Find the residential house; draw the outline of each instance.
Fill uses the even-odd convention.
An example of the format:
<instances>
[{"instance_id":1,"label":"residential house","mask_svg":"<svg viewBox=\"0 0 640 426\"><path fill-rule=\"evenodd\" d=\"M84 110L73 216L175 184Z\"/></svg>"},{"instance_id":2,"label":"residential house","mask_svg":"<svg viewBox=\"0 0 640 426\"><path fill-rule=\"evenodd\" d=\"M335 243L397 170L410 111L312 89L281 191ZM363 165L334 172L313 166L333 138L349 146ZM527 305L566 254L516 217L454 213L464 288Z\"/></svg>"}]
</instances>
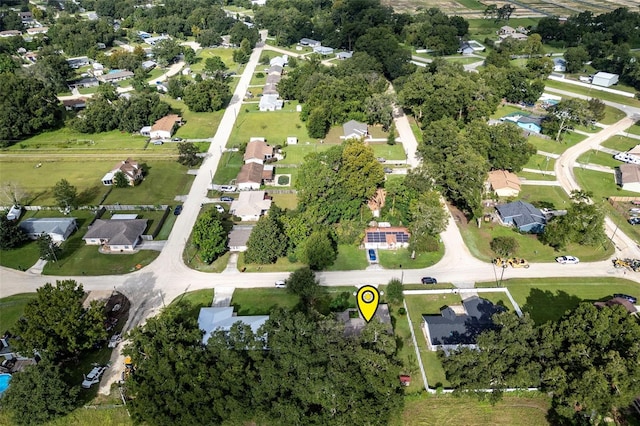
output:
<instances>
[{"instance_id":1,"label":"residential house","mask_svg":"<svg viewBox=\"0 0 640 426\"><path fill-rule=\"evenodd\" d=\"M277 80L274 79L275 76L267 76L267 82L263 88L262 95L265 96L275 96L277 100L278 96L279 98L279 93L277 89L277 83L273 83L272 81L280 81L278 77Z\"/></svg>"},{"instance_id":2,"label":"residential house","mask_svg":"<svg viewBox=\"0 0 640 426\"><path fill-rule=\"evenodd\" d=\"M618 83L619 75L605 72L599 72L594 75L592 80L592 84L604 87L609 87L613 85Z\"/></svg>"},{"instance_id":3,"label":"residential house","mask_svg":"<svg viewBox=\"0 0 640 426\"><path fill-rule=\"evenodd\" d=\"M125 160L117 163L112 170L105 175L102 179L103 185L108 186L113 185L115 176L118 172L122 172L131 186L133 186L140 182L143 178L143 170L139 163L129 158Z\"/></svg>"},{"instance_id":4,"label":"residential house","mask_svg":"<svg viewBox=\"0 0 640 426\"><path fill-rule=\"evenodd\" d=\"M638 311L634 304L628 300L624 298L620 297L615 297L603 302L595 302L594 305L599 308L618 306L623 306L627 312L631 315L637 315Z\"/></svg>"},{"instance_id":5,"label":"residential house","mask_svg":"<svg viewBox=\"0 0 640 426\"><path fill-rule=\"evenodd\" d=\"M351 51L345 51L343 52L339 52L336 54L336 58L340 60L350 59L353 55L353 52Z\"/></svg>"},{"instance_id":6,"label":"residential house","mask_svg":"<svg viewBox=\"0 0 640 426\"><path fill-rule=\"evenodd\" d=\"M553 60L554 65L553 70L555 72L566 72L566 66L567 64L565 59L564 58L554 57Z\"/></svg>"},{"instance_id":7,"label":"residential house","mask_svg":"<svg viewBox=\"0 0 640 426\"><path fill-rule=\"evenodd\" d=\"M234 324L241 323L250 327L253 333L257 335L260 329L269 319L269 315L237 316L234 312L234 307L206 307L200 309L198 323L200 330L204 331L202 342L205 346L214 332L218 331L229 332Z\"/></svg>"},{"instance_id":8,"label":"residential house","mask_svg":"<svg viewBox=\"0 0 640 426\"><path fill-rule=\"evenodd\" d=\"M176 114L170 114L163 117L156 121L151 127L149 134L151 138L158 139L167 139L171 138L177 126L180 126L182 123L182 118Z\"/></svg>"},{"instance_id":9,"label":"residential house","mask_svg":"<svg viewBox=\"0 0 640 426\"><path fill-rule=\"evenodd\" d=\"M243 252L247 250L247 243L251 233L254 227L253 225L234 225L229 235L228 245L230 252Z\"/></svg>"},{"instance_id":10,"label":"residential house","mask_svg":"<svg viewBox=\"0 0 640 426\"><path fill-rule=\"evenodd\" d=\"M100 245L104 251L119 252L134 252L136 247L141 241L141 237L147 226L147 219L111 220L96 219L83 238L87 245Z\"/></svg>"},{"instance_id":11,"label":"residential house","mask_svg":"<svg viewBox=\"0 0 640 426\"><path fill-rule=\"evenodd\" d=\"M141 128L139 132L142 136L150 137L151 136L151 132L152 126L145 126Z\"/></svg>"},{"instance_id":12,"label":"residential house","mask_svg":"<svg viewBox=\"0 0 640 426\"><path fill-rule=\"evenodd\" d=\"M170 39L170 37L165 35L160 35L162 36L152 37L148 37L144 39L145 43L149 44L149 45L153 46L162 41Z\"/></svg>"},{"instance_id":13,"label":"residential house","mask_svg":"<svg viewBox=\"0 0 640 426\"><path fill-rule=\"evenodd\" d=\"M75 98L77 99L73 99L63 100L62 103L66 110L69 111L77 110L85 108L87 99L85 98Z\"/></svg>"},{"instance_id":14,"label":"residential house","mask_svg":"<svg viewBox=\"0 0 640 426\"><path fill-rule=\"evenodd\" d=\"M145 71L151 70L157 66L157 63L153 61L149 60L142 62L141 66Z\"/></svg>"},{"instance_id":15,"label":"residential house","mask_svg":"<svg viewBox=\"0 0 640 426\"><path fill-rule=\"evenodd\" d=\"M251 0L251 3L252 5L263 6L266 4L266 0Z\"/></svg>"},{"instance_id":16,"label":"residential house","mask_svg":"<svg viewBox=\"0 0 640 426\"><path fill-rule=\"evenodd\" d=\"M458 50L458 53L460 53L464 55L470 55L474 53L475 51L468 41L460 41L460 46Z\"/></svg>"},{"instance_id":17,"label":"residential house","mask_svg":"<svg viewBox=\"0 0 640 426\"><path fill-rule=\"evenodd\" d=\"M143 31L138 31L138 36L143 39L147 39L151 37L152 37L151 34L148 33Z\"/></svg>"},{"instance_id":18,"label":"residential house","mask_svg":"<svg viewBox=\"0 0 640 426\"><path fill-rule=\"evenodd\" d=\"M70 67L74 69L77 69L90 64L90 59L86 56L82 56L80 57L76 57L67 59L67 62Z\"/></svg>"},{"instance_id":19,"label":"residential house","mask_svg":"<svg viewBox=\"0 0 640 426\"><path fill-rule=\"evenodd\" d=\"M516 33L516 29L512 28L514 27L507 26L503 26L498 30L497 34L500 35L511 35Z\"/></svg>"},{"instance_id":20,"label":"residential house","mask_svg":"<svg viewBox=\"0 0 640 426\"><path fill-rule=\"evenodd\" d=\"M29 24L33 21L33 17L32 12L28 11L25 12L21 11L22 12L18 12L19 17L21 20L23 24L27 25Z\"/></svg>"},{"instance_id":21,"label":"residential house","mask_svg":"<svg viewBox=\"0 0 640 426\"><path fill-rule=\"evenodd\" d=\"M307 38L303 38L301 39L300 39L299 43L301 46L316 47L321 45L321 42L311 39Z\"/></svg>"},{"instance_id":22,"label":"residential house","mask_svg":"<svg viewBox=\"0 0 640 426\"><path fill-rule=\"evenodd\" d=\"M0 37L5 38L19 36L21 35L21 32L16 30L7 30L3 31L0 31Z\"/></svg>"},{"instance_id":23,"label":"residential house","mask_svg":"<svg viewBox=\"0 0 640 426\"><path fill-rule=\"evenodd\" d=\"M267 74L280 77L283 71L283 66L275 64L276 65L271 65L269 69L267 70Z\"/></svg>"},{"instance_id":24,"label":"residential house","mask_svg":"<svg viewBox=\"0 0 640 426\"><path fill-rule=\"evenodd\" d=\"M99 77L99 80L105 83L113 83L125 80L134 76L133 72L126 70L122 70L114 72L110 72Z\"/></svg>"},{"instance_id":25,"label":"residential house","mask_svg":"<svg viewBox=\"0 0 640 426\"><path fill-rule=\"evenodd\" d=\"M491 191L495 192L498 197L516 197L520 191L520 181L517 175L511 172L504 170L493 170L488 173L487 185Z\"/></svg>"},{"instance_id":26,"label":"residential house","mask_svg":"<svg viewBox=\"0 0 640 426\"><path fill-rule=\"evenodd\" d=\"M247 145L243 159L245 164L252 162L262 164L271 159L274 158L274 148L265 142L264 138L252 138Z\"/></svg>"},{"instance_id":27,"label":"residential house","mask_svg":"<svg viewBox=\"0 0 640 426\"><path fill-rule=\"evenodd\" d=\"M104 65L100 63L96 62L95 61L92 65L92 72L95 77L103 75L104 71Z\"/></svg>"},{"instance_id":28,"label":"residential house","mask_svg":"<svg viewBox=\"0 0 640 426\"><path fill-rule=\"evenodd\" d=\"M44 34L48 33L49 27L35 27L33 28L28 28L26 31L29 35Z\"/></svg>"},{"instance_id":29,"label":"residential house","mask_svg":"<svg viewBox=\"0 0 640 426\"><path fill-rule=\"evenodd\" d=\"M359 336L364 329L367 323L362 317L357 309L348 309L344 311L336 314L336 319L344 324L344 334L346 337ZM378 305L372 320L375 319L386 326L388 334L393 335L393 329L388 304L382 303Z\"/></svg>"},{"instance_id":30,"label":"residential house","mask_svg":"<svg viewBox=\"0 0 640 426\"><path fill-rule=\"evenodd\" d=\"M540 233L543 231L546 224L546 218L540 210L529 203L520 200L515 202L500 205L496 206L496 210L500 219L503 224L514 226L523 232Z\"/></svg>"},{"instance_id":31,"label":"residential house","mask_svg":"<svg viewBox=\"0 0 640 426\"><path fill-rule=\"evenodd\" d=\"M624 190L635 192L640 192L640 165L636 164L628 163L626 164L622 164L616 168L616 183Z\"/></svg>"},{"instance_id":32,"label":"residential house","mask_svg":"<svg viewBox=\"0 0 640 426\"><path fill-rule=\"evenodd\" d=\"M475 347L478 335L485 331L494 329L495 325L492 320L492 316L505 310L502 306L494 305L491 301L474 296L462 300L460 305L448 306L442 309L440 315L422 315L422 322L421 326L427 342L428 347L432 352L441 349L446 351L456 349L462 346Z\"/></svg>"},{"instance_id":33,"label":"residential house","mask_svg":"<svg viewBox=\"0 0 640 426\"><path fill-rule=\"evenodd\" d=\"M75 89L86 88L95 87L99 85L99 81L96 78L92 77L88 77L69 83L68 86L72 89L77 88Z\"/></svg>"},{"instance_id":34,"label":"residential house","mask_svg":"<svg viewBox=\"0 0 640 426\"><path fill-rule=\"evenodd\" d=\"M95 21L99 19L99 17L97 13L93 12L90 12L86 14L87 18L87 19L91 21Z\"/></svg>"},{"instance_id":35,"label":"residential house","mask_svg":"<svg viewBox=\"0 0 640 426\"><path fill-rule=\"evenodd\" d=\"M263 182L263 174L264 168L263 164L252 162L250 162L243 165L238 175L236 180L237 186L240 191L253 190L258 190Z\"/></svg>"},{"instance_id":36,"label":"residential house","mask_svg":"<svg viewBox=\"0 0 640 426\"><path fill-rule=\"evenodd\" d=\"M259 106L259 110L264 112L265 111L272 111L281 110L285 101L278 99L278 94L264 94L260 99Z\"/></svg>"},{"instance_id":37,"label":"residential house","mask_svg":"<svg viewBox=\"0 0 640 426\"><path fill-rule=\"evenodd\" d=\"M365 138L369 137L368 128L367 124L359 122L355 120L351 120L343 124L343 135L339 138L344 139L357 138L355 139Z\"/></svg>"},{"instance_id":38,"label":"residential house","mask_svg":"<svg viewBox=\"0 0 640 426\"><path fill-rule=\"evenodd\" d=\"M364 247L367 249L391 249L391 250L408 247L410 236L408 229L404 227L372 227L365 230Z\"/></svg>"},{"instance_id":39,"label":"residential house","mask_svg":"<svg viewBox=\"0 0 640 426\"><path fill-rule=\"evenodd\" d=\"M323 46L317 46L313 48L313 52L324 56L331 55L333 54L334 50L334 49L329 47Z\"/></svg>"},{"instance_id":40,"label":"residential house","mask_svg":"<svg viewBox=\"0 0 640 426\"><path fill-rule=\"evenodd\" d=\"M267 213L271 206L272 200L267 196L265 191L249 191L245 192L240 192L238 199L234 200L231 205L229 212L235 216L239 217L243 221L257 221L263 215Z\"/></svg>"},{"instance_id":41,"label":"residential house","mask_svg":"<svg viewBox=\"0 0 640 426\"><path fill-rule=\"evenodd\" d=\"M525 113L515 112L499 119L502 121L508 121L514 123L526 131L536 133L541 133L542 127L542 123L543 117L525 114Z\"/></svg>"},{"instance_id":42,"label":"residential house","mask_svg":"<svg viewBox=\"0 0 640 426\"><path fill-rule=\"evenodd\" d=\"M32 218L26 219L20 222L19 226L28 237L34 240L43 235L48 235L52 240L52 241L57 243L65 241L70 236L73 231L77 229L76 218L70 217L68 218Z\"/></svg>"},{"instance_id":43,"label":"residential house","mask_svg":"<svg viewBox=\"0 0 640 426\"><path fill-rule=\"evenodd\" d=\"M282 67L286 66L288 63L288 55L284 54L286 55L279 56L273 57L275 58L270 59L270 64L268 65L272 66L276 65Z\"/></svg>"}]
</instances>

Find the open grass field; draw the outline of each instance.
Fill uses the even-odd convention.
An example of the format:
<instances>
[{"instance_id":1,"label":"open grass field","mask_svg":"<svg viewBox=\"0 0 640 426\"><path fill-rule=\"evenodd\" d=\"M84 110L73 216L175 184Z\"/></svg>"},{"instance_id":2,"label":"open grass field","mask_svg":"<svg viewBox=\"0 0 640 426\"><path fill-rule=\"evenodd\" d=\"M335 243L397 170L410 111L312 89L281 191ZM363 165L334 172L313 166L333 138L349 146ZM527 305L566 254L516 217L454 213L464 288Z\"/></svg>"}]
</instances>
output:
<instances>
[{"instance_id":1,"label":"open grass field","mask_svg":"<svg viewBox=\"0 0 640 426\"><path fill-rule=\"evenodd\" d=\"M528 142L534 145L538 150L556 154L560 154L570 147L584 140L587 136L576 133L570 133L572 132L563 134L562 140L558 142L552 139L545 139L539 136L535 136L533 135L528 138Z\"/></svg>"},{"instance_id":2,"label":"open grass field","mask_svg":"<svg viewBox=\"0 0 640 426\"><path fill-rule=\"evenodd\" d=\"M590 88L562 82L554 80L545 80L545 91L551 92L555 89L563 90L578 94L597 98L602 100L615 102L632 106L640 107L640 100L635 99L613 93L603 91L594 89L590 91Z\"/></svg>"},{"instance_id":3,"label":"open grass field","mask_svg":"<svg viewBox=\"0 0 640 426\"><path fill-rule=\"evenodd\" d=\"M274 309L278 307L280 308L291 309L297 305L299 301L298 296L291 294L284 289L270 288L257 288L253 289L236 289L231 300L231 304L238 315L267 315Z\"/></svg>"},{"instance_id":4,"label":"open grass field","mask_svg":"<svg viewBox=\"0 0 640 426\"><path fill-rule=\"evenodd\" d=\"M243 164L243 155L239 152L224 152L222 156L213 179L213 184L228 184L236 178Z\"/></svg>"},{"instance_id":5,"label":"open grass field","mask_svg":"<svg viewBox=\"0 0 640 426\"><path fill-rule=\"evenodd\" d=\"M379 250L378 253L380 265L387 269L419 269L428 267L434 265L441 259L444 254L444 247L440 246L439 250L435 252L421 253L416 255L415 259L411 259L411 253L409 250L404 248L396 250Z\"/></svg>"},{"instance_id":6,"label":"open grass field","mask_svg":"<svg viewBox=\"0 0 640 426\"><path fill-rule=\"evenodd\" d=\"M196 62L190 65L191 71L197 73L201 72L204 68L206 59L216 56L220 57L230 71L236 71L240 66L233 61L233 49L229 48L219 47L217 48L205 48L198 51L196 57Z\"/></svg>"},{"instance_id":7,"label":"open grass field","mask_svg":"<svg viewBox=\"0 0 640 426\"><path fill-rule=\"evenodd\" d=\"M561 209L565 209L570 201L570 199L566 193L561 187L557 186L547 187L549 186L523 185L518 199L534 204L538 202L549 202L553 204L555 208Z\"/></svg>"},{"instance_id":8,"label":"open grass field","mask_svg":"<svg viewBox=\"0 0 640 426\"><path fill-rule=\"evenodd\" d=\"M306 266L302 263L298 262L294 263L290 262L286 257L280 258L274 264L262 265L245 263L244 258L244 253L239 253L238 259L237 266L239 270L244 270L247 272L292 272L296 270Z\"/></svg>"},{"instance_id":9,"label":"open grass field","mask_svg":"<svg viewBox=\"0 0 640 426\"><path fill-rule=\"evenodd\" d=\"M502 285L507 287L512 296L524 312L528 312L538 325L550 320L557 320L563 316L566 311L573 309L580 303L606 300L614 293L621 293L633 295L640 298L640 284L635 282L618 278L609 277L605 278L549 278L527 279L510 279L502 281ZM477 283L477 287L494 287L494 281L484 283Z\"/></svg>"},{"instance_id":10,"label":"open grass field","mask_svg":"<svg viewBox=\"0 0 640 426\"><path fill-rule=\"evenodd\" d=\"M535 154L530 157L528 162L524 165L524 169L525 168L535 169L543 171L553 171L555 166L555 159L550 157L544 156L540 154Z\"/></svg>"},{"instance_id":11,"label":"open grass field","mask_svg":"<svg viewBox=\"0 0 640 426\"><path fill-rule=\"evenodd\" d=\"M338 246L338 255L333 265L332 265L326 270L333 271L364 270L369 265L365 251L360 249L356 246L343 244Z\"/></svg>"},{"instance_id":12,"label":"open grass field","mask_svg":"<svg viewBox=\"0 0 640 426\"><path fill-rule=\"evenodd\" d=\"M21 316L27 303L36 298L36 293L24 293L7 297L0 299L0 333L4 334L4 331L11 330Z\"/></svg>"},{"instance_id":13,"label":"open grass field","mask_svg":"<svg viewBox=\"0 0 640 426\"><path fill-rule=\"evenodd\" d=\"M602 146L620 151L627 151L636 146L640 141L636 139L627 137L622 135L615 135L602 143Z\"/></svg>"},{"instance_id":14,"label":"open grass field","mask_svg":"<svg viewBox=\"0 0 640 426\"><path fill-rule=\"evenodd\" d=\"M74 253L66 256L64 251L61 259L57 262L47 264L44 269L43 274L48 275L66 276L87 275L115 275L124 274L135 271L139 266L143 267L149 264L159 255L159 251L149 250L141 250L137 253L133 254L99 254L97 246L86 246L83 240L74 241L73 236L70 241L67 241L65 248ZM86 230L80 233L85 234Z\"/></svg>"},{"instance_id":15,"label":"open grass field","mask_svg":"<svg viewBox=\"0 0 640 426\"><path fill-rule=\"evenodd\" d=\"M295 105L298 103L287 103L281 111L266 112L254 111L250 109L246 108L239 113L234 128L227 144L228 147L232 147L247 143L251 137L265 137L271 145L284 145L287 137L292 136L298 137L298 144L304 144L308 141L314 141L308 135L305 124L300 119L300 114L296 112Z\"/></svg>"},{"instance_id":16,"label":"open grass field","mask_svg":"<svg viewBox=\"0 0 640 426\"><path fill-rule=\"evenodd\" d=\"M381 157L387 160L402 161L406 160L406 154L402 143L397 143L394 145L389 145L385 142L376 142L374 143L369 143L369 146L373 149L375 157Z\"/></svg>"},{"instance_id":17,"label":"open grass field","mask_svg":"<svg viewBox=\"0 0 640 426\"><path fill-rule=\"evenodd\" d=\"M460 231L467 246L473 255L478 258L488 262L497 255L489 247L491 240L498 236L507 236L514 237L520 246L515 255L525 258L530 262L554 262L554 258L561 254L557 252L551 247L539 242L535 235L521 234L515 231L511 228L502 226L496 223L483 224L482 228L478 229L474 222L464 225L459 225ZM573 254L584 261L593 261L605 259L613 254L613 250L608 244L606 248L601 246L595 247L582 246L575 244L570 244L564 252ZM492 268L488 264L486 268Z\"/></svg>"},{"instance_id":18,"label":"open grass field","mask_svg":"<svg viewBox=\"0 0 640 426\"><path fill-rule=\"evenodd\" d=\"M307 155L316 152L320 152L329 149L336 144L323 144L312 142L308 144L303 143L296 145L290 145L284 148L285 158L280 162L283 164L287 164L291 165L296 164L302 164L304 160Z\"/></svg>"},{"instance_id":19,"label":"open grass field","mask_svg":"<svg viewBox=\"0 0 640 426\"><path fill-rule=\"evenodd\" d=\"M621 161L615 160L611 154L603 152L598 150L593 149L583 153L579 158L578 156L577 162L583 164L596 164L608 167L614 168L623 163Z\"/></svg>"},{"instance_id":20,"label":"open grass field","mask_svg":"<svg viewBox=\"0 0 640 426\"><path fill-rule=\"evenodd\" d=\"M272 201L281 208L284 209L294 210L297 206L298 202L296 194L272 194Z\"/></svg>"},{"instance_id":21,"label":"open grass field","mask_svg":"<svg viewBox=\"0 0 640 426\"><path fill-rule=\"evenodd\" d=\"M625 130L626 133L628 133L640 136L640 122L636 122L636 123Z\"/></svg>"},{"instance_id":22,"label":"open grass field","mask_svg":"<svg viewBox=\"0 0 640 426\"><path fill-rule=\"evenodd\" d=\"M555 176L551 175L546 175L538 173L526 172L521 171L517 173L518 177L522 180L534 180L549 181L553 181L557 180Z\"/></svg>"},{"instance_id":23,"label":"open grass field","mask_svg":"<svg viewBox=\"0 0 640 426\"><path fill-rule=\"evenodd\" d=\"M62 128L41 133L13 145L7 149L10 152L30 153L33 151L45 153L48 152L77 152L97 154L112 152L118 152L124 155L123 151L141 152L145 150L146 142L147 138L137 134L132 134L116 130L93 134L80 133L68 127L62 127Z\"/></svg>"},{"instance_id":24,"label":"open grass field","mask_svg":"<svg viewBox=\"0 0 640 426\"><path fill-rule=\"evenodd\" d=\"M35 241L28 240L22 246L9 250L0 250L0 265L6 267L24 271L36 263L39 258L39 249Z\"/></svg>"},{"instance_id":25,"label":"open grass field","mask_svg":"<svg viewBox=\"0 0 640 426\"><path fill-rule=\"evenodd\" d=\"M582 169L580 168L575 168L574 171L578 184L585 190L594 193L593 202L603 201L610 196L638 196L635 192L621 190L615 182L614 174Z\"/></svg>"},{"instance_id":26,"label":"open grass field","mask_svg":"<svg viewBox=\"0 0 640 426\"><path fill-rule=\"evenodd\" d=\"M162 100L170 104L175 110L179 110L185 124L176 131L175 136L187 139L200 139L209 138L214 136L224 113L224 110L213 112L191 112L187 106L183 102L173 99L166 95L162 95Z\"/></svg>"}]
</instances>

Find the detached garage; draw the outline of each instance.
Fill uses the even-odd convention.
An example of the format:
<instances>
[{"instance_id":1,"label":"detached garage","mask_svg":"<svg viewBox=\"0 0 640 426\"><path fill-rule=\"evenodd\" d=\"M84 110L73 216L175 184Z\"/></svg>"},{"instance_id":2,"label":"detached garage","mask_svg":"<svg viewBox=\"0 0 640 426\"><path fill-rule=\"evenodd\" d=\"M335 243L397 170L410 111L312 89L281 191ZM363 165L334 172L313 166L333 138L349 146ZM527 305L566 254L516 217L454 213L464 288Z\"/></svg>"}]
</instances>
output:
<instances>
[{"instance_id":1,"label":"detached garage","mask_svg":"<svg viewBox=\"0 0 640 426\"><path fill-rule=\"evenodd\" d=\"M592 84L605 87L609 87L613 85L618 83L619 76L617 74L613 74L605 72L599 72L594 75L592 80Z\"/></svg>"}]
</instances>

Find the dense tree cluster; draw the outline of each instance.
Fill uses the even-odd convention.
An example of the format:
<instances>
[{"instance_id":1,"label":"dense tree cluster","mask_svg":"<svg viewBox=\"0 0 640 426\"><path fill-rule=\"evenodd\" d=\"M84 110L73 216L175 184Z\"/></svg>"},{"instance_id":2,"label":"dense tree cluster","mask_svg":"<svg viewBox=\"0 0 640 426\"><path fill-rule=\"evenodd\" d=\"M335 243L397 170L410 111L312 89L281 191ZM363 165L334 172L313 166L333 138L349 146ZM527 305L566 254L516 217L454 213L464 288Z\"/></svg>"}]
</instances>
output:
<instances>
[{"instance_id":1,"label":"dense tree cluster","mask_svg":"<svg viewBox=\"0 0 640 426\"><path fill-rule=\"evenodd\" d=\"M455 16L449 17L438 9L432 8L417 14L412 17L413 22L407 25L404 30L405 38L406 43L417 48L426 48L434 52L435 55L448 55L455 54L460 46L460 38L467 34L469 25L465 19L459 16Z\"/></svg>"},{"instance_id":2,"label":"dense tree cluster","mask_svg":"<svg viewBox=\"0 0 640 426\"><path fill-rule=\"evenodd\" d=\"M128 132L137 132L143 127L151 124L171 112L171 106L165 102L161 101L159 95L155 93L142 93L134 94L128 98L113 98L113 93L109 93L108 86L103 94L96 96L87 104L87 108L70 122L70 126L76 130L85 133L97 133L117 129Z\"/></svg>"},{"instance_id":3,"label":"dense tree cluster","mask_svg":"<svg viewBox=\"0 0 640 426\"><path fill-rule=\"evenodd\" d=\"M640 13L623 8L619 8L611 12L594 16L593 12L586 11L570 17L564 23L555 17L541 18L535 29L545 43L554 44L569 47L565 55L568 62L568 72L580 71L583 63L590 60L592 66L598 70L619 74L624 82L640 90L640 61L637 54L630 50L630 46L637 46L640 41L640 33L637 29L640 25Z\"/></svg>"},{"instance_id":4,"label":"dense tree cluster","mask_svg":"<svg viewBox=\"0 0 640 426\"><path fill-rule=\"evenodd\" d=\"M640 346L636 343L640 337L640 323L621 306L597 308L590 303L583 303L558 321L550 321L537 327L528 315L519 318L512 313L502 313L493 318L499 326L498 330L482 333L478 339L478 349L462 349L448 357L442 357L448 380L461 392L471 392L480 397L496 401L507 387L538 387L552 398L551 418L553 424L586 424L587 419L594 421L620 408L627 407L637 395L640 376ZM486 393L484 389L492 389L493 393Z\"/></svg>"},{"instance_id":5,"label":"dense tree cluster","mask_svg":"<svg viewBox=\"0 0 640 426\"><path fill-rule=\"evenodd\" d=\"M97 51L97 43L103 43L108 47L112 46L116 36L112 23L106 19L90 20L82 19L72 16L63 13L48 30L47 35L51 40L52 44L63 50L67 56L75 56L88 54L93 57Z\"/></svg>"},{"instance_id":6,"label":"dense tree cluster","mask_svg":"<svg viewBox=\"0 0 640 426\"><path fill-rule=\"evenodd\" d=\"M8 220L6 212L0 212L0 249L3 250L11 249L16 247L23 243L27 238L23 231L18 225L18 220Z\"/></svg>"},{"instance_id":7,"label":"dense tree cluster","mask_svg":"<svg viewBox=\"0 0 640 426\"><path fill-rule=\"evenodd\" d=\"M222 218L219 212L214 209L209 209L198 217L192 231L192 239L193 243L198 249L198 254L204 263L210 263L226 251L227 247L227 237L228 231L223 225Z\"/></svg>"},{"instance_id":8,"label":"dense tree cluster","mask_svg":"<svg viewBox=\"0 0 640 426\"><path fill-rule=\"evenodd\" d=\"M236 323L229 332L215 331L205 346L191 305L179 305L164 310L158 317L150 318L144 326L131 331L131 344L124 351L132 357L135 370L126 381L127 394L133 398L127 403L132 416L136 421L154 424L217 424L234 423L336 425L386 424L403 407L402 390L398 382L399 366L394 358L396 349L394 337L382 331L378 323L369 323L360 337L345 338L343 326L335 320L318 315L276 311L255 335L249 326Z\"/></svg>"},{"instance_id":9,"label":"dense tree cluster","mask_svg":"<svg viewBox=\"0 0 640 426\"><path fill-rule=\"evenodd\" d=\"M192 112L213 112L221 109L227 106L232 97L231 91L227 83L218 79L206 79L187 85L183 90L183 94L182 98L184 102Z\"/></svg>"},{"instance_id":10,"label":"dense tree cluster","mask_svg":"<svg viewBox=\"0 0 640 426\"><path fill-rule=\"evenodd\" d=\"M600 99L592 98L588 101L575 98L568 98L547 109L548 113L542 123L542 132L558 141L562 140L563 133L571 129L577 125L589 125L604 118L605 110L605 105Z\"/></svg>"}]
</instances>

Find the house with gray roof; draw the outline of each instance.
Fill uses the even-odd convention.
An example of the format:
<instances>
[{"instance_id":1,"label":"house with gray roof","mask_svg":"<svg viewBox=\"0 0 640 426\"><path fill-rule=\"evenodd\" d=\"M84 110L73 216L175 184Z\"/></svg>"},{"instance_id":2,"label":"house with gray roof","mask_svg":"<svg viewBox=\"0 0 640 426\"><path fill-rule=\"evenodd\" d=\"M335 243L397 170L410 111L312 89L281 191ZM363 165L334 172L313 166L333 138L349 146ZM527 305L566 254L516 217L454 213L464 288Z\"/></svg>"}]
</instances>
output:
<instances>
[{"instance_id":1,"label":"house with gray roof","mask_svg":"<svg viewBox=\"0 0 640 426\"><path fill-rule=\"evenodd\" d=\"M358 310L352 308L336 314L337 320L344 324L344 335L348 337L360 335L366 326L367 322L363 318ZM388 334L393 335L393 329L388 304L382 302L378 307L373 318L386 326L387 332Z\"/></svg>"},{"instance_id":2,"label":"house with gray roof","mask_svg":"<svg viewBox=\"0 0 640 426\"><path fill-rule=\"evenodd\" d=\"M517 227L522 232L540 233L543 231L546 224L546 220L544 215L540 210L529 203L518 200L514 202L496 206L496 210L500 219L503 224Z\"/></svg>"},{"instance_id":3,"label":"house with gray roof","mask_svg":"<svg viewBox=\"0 0 640 426\"><path fill-rule=\"evenodd\" d=\"M18 225L28 237L35 240L36 239L43 235L49 235L54 242L62 242L66 240L73 231L77 229L76 218L71 217L69 218L30 218L23 221Z\"/></svg>"},{"instance_id":4,"label":"house with gray roof","mask_svg":"<svg viewBox=\"0 0 640 426\"><path fill-rule=\"evenodd\" d=\"M447 306L441 310L440 315L422 315L423 320L421 326L430 350L434 351L438 349L451 350L456 349L462 346L474 347L477 342L478 335L485 331L495 328L492 316L505 310L502 306L495 305L488 300L472 296L462 301L460 305Z\"/></svg>"},{"instance_id":5,"label":"house with gray roof","mask_svg":"<svg viewBox=\"0 0 640 426\"><path fill-rule=\"evenodd\" d=\"M365 138L369 137L368 128L367 124L359 122L355 120L351 120L343 124L343 135L339 138L344 139L357 138L355 139Z\"/></svg>"},{"instance_id":6,"label":"house with gray roof","mask_svg":"<svg viewBox=\"0 0 640 426\"><path fill-rule=\"evenodd\" d=\"M254 334L257 334L259 330L269 319L269 315L241 316L236 316L233 307L207 307L201 309L198 318L199 329L205 331L201 342L206 345L212 334L217 331L229 332L234 324L238 323L249 326Z\"/></svg>"},{"instance_id":7,"label":"house with gray roof","mask_svg":"<svg viewBox=\"0 0 640 426\"><path fill-rule=\"evenodd\" d=\"M247 243L251 233L254 227L253 225L234 225L229 235L228 245L230 252L243 252L247 250Z\"/></svg>"},{"instance_id":8,"label":"house with gray roof","mask_svg":"<svg viewBox=\"0 0 640 426\"><path fill-rule=\"evenodd\" d=\"M313 47L320 46L322 42L307 38L301 38L299 42L300 45L305 46Z\"/></svg>"},{"instance_id":9,"label":"house with gray roof","mask_svg":"<svg viewBox=\"0 0 640 426\"><path fill-rule=\"evenodd\" d=\"M543 117L539 116L531 115L525 113L515 112L503 117L499 119L502 121L511 122L516 124L519 127L529 132L541 133Z\"/></svg>"},{"instance_id":10,"label":"house with gray roof","mask_svg":"<svg viewBox=\"0 0 640 426\"><path fill-rule=\"evenodd\" d=\"M91 225L83 238L87 245L101 245L103 251L120 252L134 252L136 247L141 242L141 237L147 226L147 219L107 220L98 219Z\"/></svg>"},{"instance_id":11,"label":"house with gray roof","mask_svg":"<svg viewBox=\"0 0 640 426\"><path fill-rule=\"evenodd\" d=\"M266 94L261 97L259 104L259 111L272 111L281 110L283 106L284 102L283 100L279 100L277 94Z\"/></svg>"}]
</instances>

